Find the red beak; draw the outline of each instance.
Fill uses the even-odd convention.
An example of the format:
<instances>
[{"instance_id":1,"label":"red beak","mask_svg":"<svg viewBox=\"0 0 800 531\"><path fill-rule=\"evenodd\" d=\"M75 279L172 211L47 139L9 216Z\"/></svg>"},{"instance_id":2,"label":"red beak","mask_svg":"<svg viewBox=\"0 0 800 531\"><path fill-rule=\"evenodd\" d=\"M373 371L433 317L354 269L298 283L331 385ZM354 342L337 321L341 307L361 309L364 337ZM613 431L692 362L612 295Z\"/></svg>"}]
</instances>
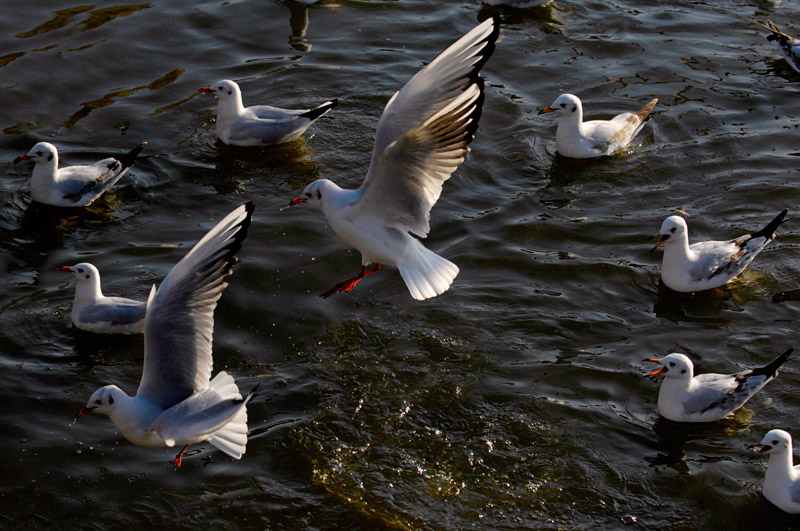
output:
<instances>
[{"instance_id":1,"label":"red beak","mask_svg":"<svg viewBox=\"0 0 800 531\"><path fill-rule=\"evenodd\" d=\"M663 373L667 371L666 365L661 367L645 375L645 377L658 375ZM642 361L647 361L656 363L660 363L659 359L652 358L648 358Z\"/></svg>"},{"instance_id":2,"label":"red beak","mask_svg":"<svg viewBox=\"0 0 800 531\"><path fill-rule=\"evenodd\" d=\"M210 86L206 86L201 88L198 90L198 93L211 93L213 92Z\"/></svg>"},{"instance_id":3,"label":"red beak","mask_svg":"<svg viewBox=\"0 0 800 531\"><path fill-rule=\"evenodd\" d=\"M71 270L70 266L61 266L57 268L59 269L57 270L62 271L71 272Z\"/></svg>"},{"instance_id":4,"label":"red beak","mask_svg":"<svg viewBox=\"0 0 800 531\"><path fill-rule=\"evenodd\" d=\"M73 421L77 421L77 419L85 415L92 413L92 411L96 408L90 407L85 407L81 409L75 414Z\"/></svg>"},{"instance_id":5,"label":"red beak","mask_svg":"<svg viewBox=\"0 0 800 531\"><path fill-rule=\"evenodd\" d=\"M307 198L299 197L295 197L297 198L292 199L287 206L293 206L304 202L307 201Z\"/></svg>"},{"instance_id":6,"label":"red beak","mask_svg":"<svg viewBox=\"0 0 800 531\"><path fill-rule=\"evenodd\" d=\"M15 164L21 161L25 160L29 160L32 158L28 156L23 154L15 158L13 162Z\"/></svg>"}]
</instances>

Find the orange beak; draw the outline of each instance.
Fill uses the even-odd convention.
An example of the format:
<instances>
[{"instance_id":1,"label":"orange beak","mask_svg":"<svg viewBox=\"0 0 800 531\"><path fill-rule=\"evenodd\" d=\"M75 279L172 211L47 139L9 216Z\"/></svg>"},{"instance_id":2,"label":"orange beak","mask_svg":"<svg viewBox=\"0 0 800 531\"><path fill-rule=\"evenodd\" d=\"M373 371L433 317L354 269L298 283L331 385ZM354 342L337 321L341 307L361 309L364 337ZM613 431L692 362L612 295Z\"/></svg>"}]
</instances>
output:
<instances>
[{"instance_id":1,"label":"orange beak","mask_svg":"<svg viewBox=\"0 0 800 531\"><path fill-rule=\"evenodd\" d=\"M748 446L748 448L757 450L754 453L754 457L759 457L763 455L771 448L769 445L753 444Z\"/></svg>"},{"instance_id":2,"label":"orange beak","mask_svg":"<svg viewBox=\"0 0 800 531\"><path fill-rule=\"evenodd\" d=\"M15 164L21 161L25 160L29 160L32 158L28 156L23 154L15 158L13 162Z\"/></svg>"},{"instance_id":3,"label":"orange beak","mask_svg":"<svg viewBox=\"0 0 800 531\"><path fill-rule=\"evenodd\" d=\"M295 197L297 198L292 199L287 206L293 206L304 202L307 201L307 198L299 197Z\"/></svg>"},{"instance_id":4,"label":"orange beak","mask_svg":"<svg viewBox=\"0 0 800 531\"><path fill-rule=\"evenodd\" d=\"M196 92L201 93L211 93L213 92L210 86L206 86L201 88Z\"/></svg>"},{"instance_id":5,"label":"orange beak","mask_svg":"<svg viewBox=\"0 0 800 531\"><path fill-rule=\"evenodd\" d=\"M538 115L554 112L557 110L550 107L545 107L538 112Z\"/></svg>"},{"instance_id":6,"label":"orange beak","mask_svg":"<svg viewBox=\"0 0 800 531\"><path fill-rule=\"evenodd\" d=\"M57 268L59 269L57 270L62 271L71 272L71 270L70 266L61 266Z\"/></svg>"},{"instance_id":7,"label":"orange beak","mask_svg":"<svg viewBox=\"0 0 800 531\"><path fill-rule=\"evenodd\" d=\"M669 234L661 235L660 233L656 233L647 240L649 241L656 237L659 237L659 240L651 250L650 252L652 252L656 249L661 246L668 240L670 236Z\"/></svg>"}]
</instances>

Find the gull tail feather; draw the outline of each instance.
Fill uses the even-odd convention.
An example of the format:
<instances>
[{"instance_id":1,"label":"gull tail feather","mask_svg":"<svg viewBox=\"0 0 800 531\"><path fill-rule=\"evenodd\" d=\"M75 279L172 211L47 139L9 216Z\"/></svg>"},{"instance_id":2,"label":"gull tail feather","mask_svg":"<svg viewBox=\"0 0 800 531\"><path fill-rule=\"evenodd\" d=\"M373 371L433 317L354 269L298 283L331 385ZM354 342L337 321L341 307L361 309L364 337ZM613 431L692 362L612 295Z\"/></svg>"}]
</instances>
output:
<instances>
[{"instance_id":1,"label":"gull tail feather","mask_svg":"<svg viewBox=\"0 0 800 531\"><path fill-rule=\"evenodd\" d=\"M309 119L313 121L322 116L332 109L338 105L338 99L332 99L334 100L328 101L317 107L304 113L298 116Z\"/></svg>"},{"instance_id":2,"label":"gull tail feather","mask_svg":"<svg viewBox=\"0 0 800 531\"><path fill-rule=\"evenodd\" d=\"M751 234L750 239L758 238L759 237L763 237L767 239L771 239L774 235L776 230L786 220L784 219L788 212L788 209L785 209L780 213L765 227L759 231L755 233Z\"/></svg>"},{"instance_id":3,"label":"gull tail feather","mask_svg":"<svg viewBox=\"0 0 800 531\"><path fill-rule=\"evenodd\" d=\"M770 379L776 376L779 368L787 361L795 349L790 347L789 349L765 366L754 370L747 376L763 375Z\"/></svg>"},{"instance_id":4,"label":"gull tail feather","mask_svg":"<svg viewBox=\"0 0 800 531\"><path fill-rule=\"evenodd\" d=\"M406 260L397 267L412 297L418 300L423 300L434 297L448 290L453 281L459 272L459 268L453 263L431 251L416 240Z\"/></svg>"},{"instance_id":5,"label":"gull tail feather","mask_svg":"<svg viewBox=\"0 0 800 531\"><path fill-rule=\"evenodd\" d=\"M228 423L209 438L208 442L221 451L236 459L240 460L246 449L248 428L247 423L248 418L246 406L260 387L260 383L252 390L244 400L244 404L234 417ZM222 371L212 380L212 384L217 392L226 398L242 398L233 377Z\"/></svg>"}]
</instances>

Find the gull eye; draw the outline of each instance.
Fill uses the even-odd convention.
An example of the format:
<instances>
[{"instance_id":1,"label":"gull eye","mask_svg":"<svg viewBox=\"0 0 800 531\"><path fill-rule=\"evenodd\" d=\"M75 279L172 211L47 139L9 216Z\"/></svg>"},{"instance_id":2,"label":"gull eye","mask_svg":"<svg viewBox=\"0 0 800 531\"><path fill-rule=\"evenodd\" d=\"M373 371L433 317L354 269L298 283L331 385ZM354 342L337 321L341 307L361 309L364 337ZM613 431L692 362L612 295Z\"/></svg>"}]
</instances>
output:
<instances>
[{"instance_id":1,"label":"gull eye","mask_svg":"<svg viewBox=\"0 0 800 531\"><path fill-rule=\"evenodd\" d=\"M312 194L309 192L305 194L308 198L311 198Z\"/></svg>"},{"instance_id":2,"label":"gull eye","mask_svg":"<svg viewBox=\"0 0 800 531\"><path fill-rule=\"evenodd\" d=\"M41 151L37 151L37 156L42 156L43 152Z\"/></svg>"},{"instance_id":3,"label":"gull eye","mask_svg":"<svg viewBox=\"0 0 800 531\"><path fill-rule=\"evenodd\" d=\"M676 365L676 363L674 362L670 362L670 364L668 364L672 367L675 367Z\"/></svg>"},{"instance_id":4,"label":"gull eye","mask_svg":"<svg viewBox=\"0 0 800 531\"><path fill-rule=\"evenodd\" d=\"M674 227L670 229L670 232L675 233L677 229L678 228Z\"/></svg>"},{"instance_id":5,"label":"gull eye","mask_svg":"<svg viewBox=\"0 0 800 531\"><path fill-rule=\"evenodd\" d=\"M217 89L220 91L224 91L224 87L222 86L221 86Z\"/></svg>"},{"instance_id":6,"label":"gull eye","mask_svg":"<svg viewBox=\"0 0 800 531\"><path fill-rule=\"evenodd\" d=\"M777 440L773 440L772 443L775 447L776 446L779 444L779 441Z\"/></svg>"},{"instance_id":7,"label":"gull eye","mask_svg":"<svg viewBox=\"0 0 800 531\"><path fill-rule=\"evenodd\" d=\"M566 108L566 104L564 103L562 103L560 104L561 108Z\"/></svg>"},{"instance_id":8,"label":"gull eye","mask_svg":"<svg viewBox=\"0 0 800 531\"><path fill-rule=\"evenodd\" d=\"M83 273L84 272L83 268L79 268L78 271L79 273Z\"/></svg>"},{"instance_id":9,"label":"gull eye","mask_svg":"<svg viewBox=\"0 0 800 531\"><path fill-rule=\"evenodd\" d=\"M96 400L95 399L95 404L99 406L100 405L102 405L102 400L100 399Z\"/></svg>"}]
</instances>

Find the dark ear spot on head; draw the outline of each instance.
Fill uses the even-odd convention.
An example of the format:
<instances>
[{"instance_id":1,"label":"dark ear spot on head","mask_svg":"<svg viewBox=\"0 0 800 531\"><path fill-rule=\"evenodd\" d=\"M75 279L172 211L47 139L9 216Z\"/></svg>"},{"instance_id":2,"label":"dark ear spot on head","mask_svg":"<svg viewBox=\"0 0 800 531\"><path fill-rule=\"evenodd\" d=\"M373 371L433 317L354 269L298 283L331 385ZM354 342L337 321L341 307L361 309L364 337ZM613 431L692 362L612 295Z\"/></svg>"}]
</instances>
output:
<instances>
[{"instance_id":1,"label":"dark ear spot on head","mask_svg":"<svg viewBox=\"0 0 800 531\"><path fill-rule=\"evenodd\" d=\"M685 374L687 372L686 369L683 369L681 372L681 374Z\"/></svg>"},{"instance_id":2,"label":"dark ear spot on head","mask_svg":"<svg viewBox=\"0 0 800 531\"><path fill-rule=\"evenodd\" d=\"M232 91L228 91L228 94L231 95L232 95Z\"/></svg>"},{"instance_id":3,"label":"dark ear spot on head","mask_svg":"<svg viewBox=\"0 0 800 531\"><path fill-rule=\"evenodd\" d=\"M48 161L52 161L53 159L53 154L50 154L48 157Z\"/></svg>"},{"instance_id":4,"label":"dark ear spot on head","mask_svg":"<svg viewBox=\"0 0 800 531\"><path fill-rule=\"evenodd\" d=\"M109 404L112 405L113 405L114 401L113 397L109 395Z\"/></svg>"},{"instance_id":5,"label":"dark ear spot on head","mask_svg":"<svg viewBox=\"0 0 800 531\"><path fill-rule=\"evenodd\" d=\"M88 279L91 277L88 273L85 278Z\"/></svg>"},{"instance_id":6,"label":"dark ear spot on head","mask_svg":"<svg viewBox=\"0 0 800 531\"><path fill-rule=\"evenodd\" d=\"M577 106L573 106L571 113L572 111L573 113L577 111Z\"/></svg>"},{"instance_id":7,"label":"dark ear spot on head","mask_svg":"<svg viewBox=\"0 0 800 531\"><path fill-rule=\"evenodd\" d=\"M319 190L317 190L317 194L318 200L321 200L321 191Z\"/></svg>"}]
</instances>

